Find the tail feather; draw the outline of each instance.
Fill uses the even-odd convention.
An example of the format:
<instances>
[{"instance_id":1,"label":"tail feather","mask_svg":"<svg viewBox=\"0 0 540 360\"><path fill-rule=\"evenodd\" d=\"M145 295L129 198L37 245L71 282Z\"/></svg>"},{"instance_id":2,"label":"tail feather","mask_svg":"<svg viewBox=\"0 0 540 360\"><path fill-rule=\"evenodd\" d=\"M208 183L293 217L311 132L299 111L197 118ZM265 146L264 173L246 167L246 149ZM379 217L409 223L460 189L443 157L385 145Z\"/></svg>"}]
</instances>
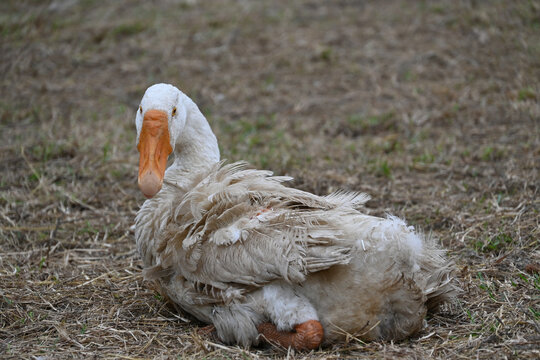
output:
<instances>
[{"instance_id":1,"label":"tail feather","mask_svg":"<svg viewBox=\"0 0 540 360\"><path fill-rule=\"evenodd\" d=\"M459 294L460 290L456 275L456 266L454 262L447 259L443 251L438 247L433 238L426 236L424 244L425 248L420 262L421 272L424 278L423 291L426 298L425 304L429 313L436 313L439 309L440 305L449 302Z\"/></svg>"},{"instance_id":2,"label":"tail feather","mask_svg":"<svg viewBox=\"0 0 540 360\"><path fill-rule=\"evenodd\" d=\"M426 297L426 305L428 312L433 313L437 312L440 306L444 303L449 302L459 294L460 290L457 285L457 281L455 275L455 266L453 262L449 262L444 266L439 268L432 273L432 275L427 278L426 285L424 289L424 293Z\"/></svg>"},{"instance_id":3,"label":"tail feather","mask_svg":"<svg viewBox=\"0 0 540 360\"><path fill-rule=\"evenodd\" d=\"M454 262L448 260L444 253L431 236L423 234L414 230L413 226L407 226L403 220L391 215L387 215L387 219L380 223L382 238L388 240L395 240L387 243L390 247L394 246L393 250L394 256L397 262L402 262L406 264L414 264L415 272L415 281L422 291L428 312L436 312L441 304L451 301L460 292L455 275L456 269ZM401 248L395 246L395 244L402 244Z\"/></svg>"}]
</instances>

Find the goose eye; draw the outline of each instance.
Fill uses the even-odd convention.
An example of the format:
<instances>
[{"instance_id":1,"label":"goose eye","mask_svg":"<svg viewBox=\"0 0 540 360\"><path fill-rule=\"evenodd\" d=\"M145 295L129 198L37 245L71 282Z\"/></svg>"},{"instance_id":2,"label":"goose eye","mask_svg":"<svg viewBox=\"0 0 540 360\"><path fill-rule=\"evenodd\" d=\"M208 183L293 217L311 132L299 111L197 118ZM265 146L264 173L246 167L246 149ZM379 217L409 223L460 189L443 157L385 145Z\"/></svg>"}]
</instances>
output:
<instances>
[{"instance_id":1,"label":"goose eye","mask_svg":"<svg viewBox=\"0 0 540 360\"><path fill-rule=\"evenodd\" d=\"M143 109L142 111L142 106L139 106L139 110L142 115Z\"/></svg>"},{"instance_id":2,"label":"goose eye","mask_svg":"<svg viewBox=\"0 0 540 360\"><path fill-rule=\"evenodd\" d=\"M175 116L177 111L176 107L174 107L172 111L172 116Z\"/></svg>"}]
</instances>

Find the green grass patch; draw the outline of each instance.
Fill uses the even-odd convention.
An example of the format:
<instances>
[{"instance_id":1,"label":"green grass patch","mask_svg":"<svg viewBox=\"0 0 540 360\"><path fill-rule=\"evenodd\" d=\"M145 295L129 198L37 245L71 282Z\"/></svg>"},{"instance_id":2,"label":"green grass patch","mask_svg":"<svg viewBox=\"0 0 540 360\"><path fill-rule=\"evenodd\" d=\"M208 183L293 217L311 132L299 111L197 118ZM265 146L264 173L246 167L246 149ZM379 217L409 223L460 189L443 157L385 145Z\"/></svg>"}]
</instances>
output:
<instances>
[{"instance_id":1,"label":"green grass patch","mask_svg":"<svg viewBox=\"0 0 540 360\"><path fill-rule=\"evenodd\" d=\"M86 221L85 225L78 230L78 233L81 234L86 234L93 235L98 233L99 231L98 229L93 226L90 222L91 221Z\"/></svg>"},{"instance_id":2,"label":"green grass patch","mask_svg":"<svg viewBox=\"0 0 540 360\"><path fill-rule=\"evenodd\" d=\"M112 35L116 37L124 37L131 36L135 35L144 31L148 28L148 24L141 22L133 22L129 23L121 24L115 27L111 32Z\"/></svg>"},{"instance_id":3,"label":"green grass patch","mask_svg":"<svg viewBox=\"0 0 540 360\"><path fill-rule=\"evenodd\" d=\"M482 272L478 272L477 274L477 278L480 282L480 286L479 284L478 286L480 289L485 291L492 300L496 301L496 298L495 298L493 286L491 285L486 281Z\"/></svg>"},{"instance_id":4,"label":"green grass patch","mask_svg":"<svg viewBox=\"0 0 540 360\"><path fill-rule=\"evenodd\" d=\"M497 161L503 159L506 155L506 151L499 147L490 145L485 147L481 150L480 157L481 160L486 162L493 161Z\"/></svg>"},{"instance_id":5,"label":"green grass patch","mask_svg":"<svg viewBox=\"0 0 540 360\"><path fill-rule=\"evenodd\" d=\"M540 309L536 309L533 307L529 307L529 310L533 316L537 321L540 320Z\"/></svg>"},{"instance_id":6,"label":"green grass patch","mask_svg":"<svg viewBox=\"0 0 540 360\"><path fill-rule=\"evenodd\" d=\"M319 58L324 61L327 62L331 62L333 57L333 53L331 48L323 48L319 53Z\"/></svg>"},{"instance_id":7,"label":"green grass patch","mask_svg":"<svg viewBox=\"0 0 540 360\"><path fill-rule=\"evenodd\" d=\"M536 94L534 90L530 87L528 87L526 88L520 89L518 92L518 98L520 101L531 100L535 100L536 98Z\"/></svg>"},{"instance_id":8,"label":"green grass patch","mask_svg":"<svg viewBox=\"0 0 540 360\"><path fill-rule=\"evenodd\" d=\"M371 173L378 177L384 177L390 179L392 178L392 170L390 165L387 160L384 159L380 159L376 161L370 161L369 164L369 168Z\"/></svg>"},{"instance_id":9,"label":"green grass patch","mask_svg":"<svg viewBox=\"0 0 540 360\"><path fill-rule=\"evenodd\" d=\"M223 158L232 161L244 160L256 167L261 168L270 168L277 172L284 172L287 167L291 166L293 161L298 161L302 154L295 154L296 152L290 137L285 130L277 126L275 115L261 115L254 119L242 119L235 121L226 121L222 119L214 119L210 121L216 125L216 133L222 144L228 144L228 147L219 147Z\"/></svg>"},{"instance_id":10,"label":"green grass patch","mask_svg":"<svg viewBox=\"0 0 540 360\"><path fill-rule=\"evenodd\" d=\"M396 126L395 117L393 112L389 112L379 115L372 115L366 116L362 114L353 114L349 115L346 119L346 125L353 134L356 135L368 133L376 133L393 130L396 130Z\"/></svg>"},{"instance_id":11,"label":"green grass patch","mask_svg":"<svg viewBox=\"0 0 540 360\"><path fill-rule=\"evenodd\" d=\"M474 243L474 249L478 252L488 253L491 252L499 252L505 248L509 245L513 243L513 239L509 234L505 233L500 233L496 235L483 241L481 240Z\"/></svg>"},{"instance_id":12,"label":"green grass patch","mask_svg":"<svg viewBox=\"0 0 540 360\"><path fill-rule=\"evenodd\" d=\"M435 156L427 149L425 149L423 153L420 155L413 158L413 162L418 163L430 164L434 162L435 160Z\"/></svg>"}]
</instances>

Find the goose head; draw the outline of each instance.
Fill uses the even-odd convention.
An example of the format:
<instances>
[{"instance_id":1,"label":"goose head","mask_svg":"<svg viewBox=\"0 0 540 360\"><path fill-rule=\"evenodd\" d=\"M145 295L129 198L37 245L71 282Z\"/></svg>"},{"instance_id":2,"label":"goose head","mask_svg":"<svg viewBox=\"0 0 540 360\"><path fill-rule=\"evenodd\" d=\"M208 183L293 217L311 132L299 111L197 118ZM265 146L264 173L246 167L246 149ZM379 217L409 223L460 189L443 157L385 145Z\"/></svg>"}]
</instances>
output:
<instances>
[{"instance_id":1,"label":"goose head","mask_svg":"<svg viewBox=\"0 0 540 360\"><path fill-rule=\"evenodd\" d=\"M136 116L137 140L137 146L140 156L139 163L138 184L141 191L147 198L151 198L159 192L162 186L169 156L174 152L177 161L187 163L194 168L202 163L219 161L219 152L217 141L206 120L193 101L173 85L165 84L154 84L147 89L140 103Z\"/></svg>"},{"instance_id":2,"label":"goose head","mask_svg":"<svg viewBox=\"0 0 540 360\"><path fill-rule=\"evenodd\" d=\"M137 146L140 156L139 162L138 185L143 194L148 198L153 197L161 188L169 155L174 151L176 140L186 122L186 110L181 101L180 91L172 85L164 84L156 84L147 89L141 101L136 117L137 139Z\"/></svg>"}]
</instances>

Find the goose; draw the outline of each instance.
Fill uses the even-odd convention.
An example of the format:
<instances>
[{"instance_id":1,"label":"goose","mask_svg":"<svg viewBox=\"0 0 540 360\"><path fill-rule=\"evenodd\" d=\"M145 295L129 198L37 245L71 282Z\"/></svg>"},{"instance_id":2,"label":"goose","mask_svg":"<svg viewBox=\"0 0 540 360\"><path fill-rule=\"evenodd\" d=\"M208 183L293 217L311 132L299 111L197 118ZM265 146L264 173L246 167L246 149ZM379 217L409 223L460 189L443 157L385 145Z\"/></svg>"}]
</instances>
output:
<instances>
[{"instance_id":1,"label":"goose","mask_svg":"<svg viewBox=\"0 0 540 360\"><path fill-rule=\"evenodd\" d=\"M243 162L227 164L221 160L217 140L206 119L193 101L173 85L157 84L146 89L136 115L137 147L139 154L138 186L146 199L135 217L135 239L144 268L144 278L155 284L161 294L176 306L204 323L222 342L247 347L267 343L298 350L310 350L342 340L351 334L362 340L402 340L422 329L427 311L435 311L439 305L452 299L456 293L454 264L445 258L443 251L399 218L388 215L385 219L362 213L361 209L369 198L366 194L341 191L321 196L283 185L291 177L273 176L272 172L253 169ZM167 168L168 158L172 156L172 164Z\"/></svg>"}]
</instances>

